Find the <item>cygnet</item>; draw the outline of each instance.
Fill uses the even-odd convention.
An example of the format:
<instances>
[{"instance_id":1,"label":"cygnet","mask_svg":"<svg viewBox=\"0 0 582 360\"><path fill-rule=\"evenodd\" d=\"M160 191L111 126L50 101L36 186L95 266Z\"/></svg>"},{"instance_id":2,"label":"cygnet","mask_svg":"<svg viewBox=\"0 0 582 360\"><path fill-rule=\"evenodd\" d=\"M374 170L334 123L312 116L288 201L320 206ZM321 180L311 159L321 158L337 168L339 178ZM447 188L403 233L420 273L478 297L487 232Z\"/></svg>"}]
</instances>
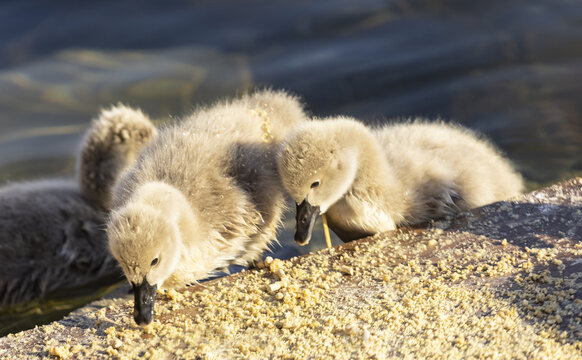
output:
<instances>
[{"instance_id":1,"label":"cygnet","mask_svg":"<svg viewBox=\"0 0 582 360\"><path fill-rule=\"evenodd\" d=\"M113 208L108 225L109 246L134 289L135 301L134 319L139 324L147 324L153 320L154 306L157 289L181 288L194 283L234 264L245 265L259 259L262 253L274 239L286 206L284 193L276 166L276 153L281 140L288 131L306 118L299 101L285 92L266 90L231 101L224 101L207 108L201 108L178 123L161 130L155 141L140 154L134 166L126 172L115 186L113 194Z\"/></svg>"},{"instance_id":2,"label":"cygnet","mask_svg":"<svg viewBox=\"0 0 582 360\"><path fill-rule=\"evenodd\" d=\"M105 228L106 212L110 192L116 177L135 157L135 153L155 135L154 125L138 111L119 105L102 111L87 132L81 149L77 176L78 182L72 179L49 179L9 184L0 188L0 305L18 304L34 300L42 300L59 290L71 292L75 289L110 284L119 280L121 276L118 265L108 251Z\"/></svg>"},{"instance_id":3,"label":"cygnet","mask_svg":"<svg viewBox=\"0 0 582 360\"><path fill-rule=\"evenodd\" d=\"M309 242L316 217L321 213L326 213L330 228L345 242L394 229L398 226L417 224L518 195L523 189L522 178L491 144L466 128L441 122L429 122L423 119L371 129L352 118L340 117L306 122L298 126L285 140L279 158L278 167L285 188L297 204L295 240L301 245Z\"/></svg>"}]
</instances>

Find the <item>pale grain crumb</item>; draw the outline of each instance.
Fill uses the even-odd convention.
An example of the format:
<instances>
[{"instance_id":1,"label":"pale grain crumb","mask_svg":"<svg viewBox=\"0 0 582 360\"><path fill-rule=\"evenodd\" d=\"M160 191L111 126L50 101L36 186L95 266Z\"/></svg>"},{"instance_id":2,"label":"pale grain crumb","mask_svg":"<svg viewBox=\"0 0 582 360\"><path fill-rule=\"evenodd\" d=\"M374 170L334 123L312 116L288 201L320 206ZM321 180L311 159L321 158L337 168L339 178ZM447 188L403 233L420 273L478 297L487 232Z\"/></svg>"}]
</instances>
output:
<instances>
[{"instance_id":1,"label":"pale grain crumb","mask_svg":"<svg viewBox=\"0 0 582 360\"><path fill-rule=\"evenodd\" d=\"M368 342L370 338L370 333L368 329L366 328L365 327L362 333L362 339L364 342Z\"/></svg>"},{"instance_id":2,"label":"pale grain crumb","mask_svg":"<svg viewBox=\"0 0 582 360\"><path fill-rule=\"evenodd\" d=\"M184 300L184 296L180 293L178 292L174 289L171 289L166 292L166 296L173 301L175 301L179 302Z\"/></svg>"},{"instance_id":3,"label":"pale grain crumb","mask_svg":"<svg viewBox=\"0 0 582 360\"><path fill-rule=\"evenodd\" d=\"M58 358L63 359L67 359L72 355L69 350L71 346L50 346L48 350L50 355L55 356Z\"/></svg>"},{"instance_id":4,"label":"pale grain crumb","mask_svg":"<svg viewBox=\"0 0 582 360\"><path fill-rule=\"evenodd\" d=\"M354 275L354 269L351 267L344 265L339 268L339 269L341 272L347 275L352 276Z\"/></svg>"},{"instance_id":5,"label":"pale grain crumb","mask_svg":"<svg viewBox=\"0 0 582 360\"><path fill-rule=\"evenodd\" d=\"M284 271L282 270L284 269L278 269L276 273L276 274L279 278L283 280L284 279L286 278L286 275Z\"/></svg>"},{"instance_id":6,"label":"pale grain crumb","mask_svg":"<svg viewBox=\"0 0 582 360\"><path fill-rule=\"evenodd\" d=\"M280 290L282 286L282 282L280 281L276 281L278 282L271 283L268 287L270 292L274 292Z\"/></svg>"},{"instance_id":7,"label":"pale grain crumb","mask_svg":"<svg viewBox=\"0 0 582 360\"><path fill-rule=\"evenodd\" d=\"M273 260L269 265L270 272L274 274L278 274L276 273L281 269L283 265L283 261L279 259L273 259Z\"/></svg>"}]
</instances>

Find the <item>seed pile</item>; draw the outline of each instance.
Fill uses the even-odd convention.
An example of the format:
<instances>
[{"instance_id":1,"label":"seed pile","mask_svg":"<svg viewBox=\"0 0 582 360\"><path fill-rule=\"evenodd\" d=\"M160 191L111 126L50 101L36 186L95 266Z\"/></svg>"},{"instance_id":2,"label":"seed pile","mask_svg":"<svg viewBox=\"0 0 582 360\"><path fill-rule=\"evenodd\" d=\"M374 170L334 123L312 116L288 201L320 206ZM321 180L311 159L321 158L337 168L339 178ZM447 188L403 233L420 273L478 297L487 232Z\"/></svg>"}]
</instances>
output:
<instances>
[{"instance_id":1,"label":"seed pile","mask_svg":"<svg viewBox=\"0 0 582 360\"><path fill-rule=\"evenodd\" d=\"M59 322L0 339L0 357L36 358L50 356L54 358L181 359L304 359L312 356L323 359L414 359L418 358L451 359L470 358L515 359L582 359L582 179L575 179L505 203L498 203L464 214L459 218L433 222L425 229L402 229L286 261L268 258L256 269L199 285L183 291L170 291L159 295L154 322L146 327L135 326L132 316L133 301L131 295L108 302L94 303Z\"/></svg>"}]
</instances>

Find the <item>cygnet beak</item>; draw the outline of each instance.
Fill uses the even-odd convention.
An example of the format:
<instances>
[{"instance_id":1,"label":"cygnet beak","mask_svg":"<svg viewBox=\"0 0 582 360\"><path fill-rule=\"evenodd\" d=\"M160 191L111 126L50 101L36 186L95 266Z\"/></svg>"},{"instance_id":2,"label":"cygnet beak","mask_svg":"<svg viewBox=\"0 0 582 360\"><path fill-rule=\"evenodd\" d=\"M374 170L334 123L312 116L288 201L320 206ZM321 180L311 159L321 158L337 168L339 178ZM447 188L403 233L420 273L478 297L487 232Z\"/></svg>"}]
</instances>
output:
<instances>
[{"instance_id":1,"label":"cygnet beak","mask_svg":"<svg viewBox=\"0 0 582 360\"><path fill-rule=\"evenodd\" d=\"M135 322L139 325L145 325L151 323L153 319L155 299L157 291L157 285L150 285L144 276L143 282L139 285L133 284L134 297L135 301L134 308L134 316Z\"/></svg>"},{"instance_id":2,"label":"cygnet beak","mask_svg":"<svg viewBox=\"0 0 582 360\"><path fill-rule=\"evenodd\" d=\"M313 228L318 215L320 214L320 206L313 206L305 199L302 203L297 205L296 218L296 228L294 238L297 243L302 246L308 244L310 240Z\"/></svg>"}]
</instances>

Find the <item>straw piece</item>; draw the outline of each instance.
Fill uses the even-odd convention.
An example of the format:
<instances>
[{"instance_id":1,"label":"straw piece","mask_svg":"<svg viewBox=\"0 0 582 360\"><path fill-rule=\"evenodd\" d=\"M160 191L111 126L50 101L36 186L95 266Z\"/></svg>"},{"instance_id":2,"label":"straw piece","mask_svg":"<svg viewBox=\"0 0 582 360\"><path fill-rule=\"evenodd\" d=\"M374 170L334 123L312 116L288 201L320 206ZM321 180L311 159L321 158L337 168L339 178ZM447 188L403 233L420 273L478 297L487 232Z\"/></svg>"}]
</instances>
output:
<instances>
[{"instance_id":1,"label":"straw piece","mask_svg":"<svg viewBox=\"0 0 582 360\"><path fill-rule=\"evenodd\" d=\"M323 226L327 248L331 248L332 247L329 230L327 222L326 213L322 214Z\"/></svg>"}]
</instances>

